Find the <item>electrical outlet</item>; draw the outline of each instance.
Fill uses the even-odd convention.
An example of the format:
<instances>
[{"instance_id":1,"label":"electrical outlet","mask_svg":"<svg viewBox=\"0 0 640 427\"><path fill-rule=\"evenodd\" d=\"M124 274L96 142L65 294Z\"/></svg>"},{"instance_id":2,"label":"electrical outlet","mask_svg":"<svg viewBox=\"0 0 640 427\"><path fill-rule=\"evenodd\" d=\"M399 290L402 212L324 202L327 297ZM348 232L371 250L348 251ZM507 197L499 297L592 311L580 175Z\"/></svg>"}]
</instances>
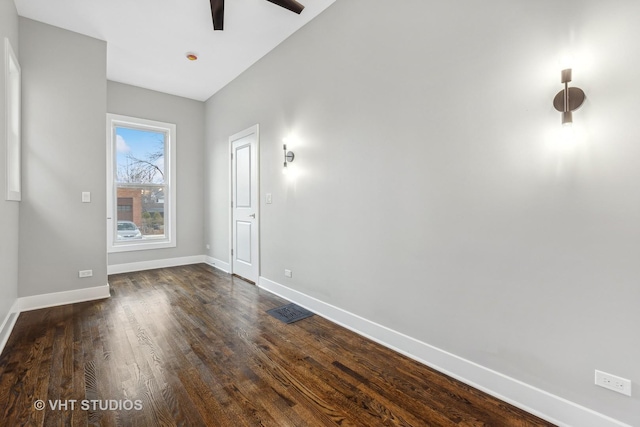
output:
<instances>
[{"instance_id":1,"label":"electrical outlet","mask_svg":"<svg viewBox=\"0 0 640 427\"><path fill-rule=\"evenodd\" d=\"M92 270L80 270L79 273L79 277L82 278L91 277L93 274Z\"/></svg>"},{"instance_id":2,"label":"electrical outlet","mask_svg":"<svg viewBox=\"0 0 640 427\"><path fill-rule=\"evenodd\" d=\"M205 246L208 251L210 249L210 245L208 244L205 245Z\"/></svg>"},{"instance_id":3,"label":"electrical outlet","mask_svg":"<svg viewBox=\"0 0 640 427\"><path fill-rule=\"evenodd\" d=\"M601 371L595 370L595 384L613 391L629 396L631 396L631 381L611 374L606 373Z\"/></svg>"},{"instance_id":4,"label":"electrical outlet","mask_svg":"<svg viewBox=\"0 0 640 427\"><path fill-rule=\"evenodd\" d=\"M285 269L284 272L285 277L291 278L292 276L292 271L287 269Z\"/></svg>"}]
</instances>

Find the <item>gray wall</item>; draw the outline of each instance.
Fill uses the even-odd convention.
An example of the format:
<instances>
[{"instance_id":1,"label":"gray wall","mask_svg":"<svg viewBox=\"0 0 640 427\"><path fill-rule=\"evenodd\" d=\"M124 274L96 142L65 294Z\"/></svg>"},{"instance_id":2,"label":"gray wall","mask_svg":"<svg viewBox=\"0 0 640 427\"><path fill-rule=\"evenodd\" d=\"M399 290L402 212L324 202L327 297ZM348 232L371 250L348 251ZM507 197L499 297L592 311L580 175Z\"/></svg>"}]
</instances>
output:
<instances>
[{"instance_id":1,"label":"gray wall","mask_svg":"<svg viewBox=\"0 0 640 427\"><path fill-rule=\"evenodd\" d=\"M124 115L176 124L177 188L177 247L164 249L109 254L108 260L109 265L200 255L203 253L203 178L204 106L203 102L188 99L110 81L107 85L108 95L107 109L109 113Z\"/></svg>"},{"instance_id":2,"label":"gray wall","mask_svg":"<svg viewBox=\"0 0 640 427\"><path fill-rule=\"evenodd\" d=\"M106 124L106 43L101 41L24 18L19 18L20 50L23 84L23 188L20 215L19 268L19 296L27 296L107 285L106 263L106 151L105 146ZM88 204L80 203L83 190L91 192L92 202ZM93 269L93 277L80 279L77 271Z\"/></svg>"},{"instance_id":3,"label":"gray wall","mask_svg":"<svg viewBox=\"0 0 640 427\"><path fill-rule=\"evenodd\" d=\"M495 0L488 4L470 0L447 2L408 0L391 14L386 0L340 0L207 102L205 217L205 242L213 244L209 256L228 262L228 136L259 122L261 133L261 276L507 375L633 425L640 425L640 341L636 330L640 322L640 262L640 179L639 62L635 54L640 48L640 2L558 1ZM586 90L587 102L574 116L580 143L571 147L559 143L560 116L550 101L561 88L559 58L566 49L575 54L574 84ZM636 396L626 397L592 385L595 368L632 379ZM298 176L292 180L282 175L282 139L293 134ZM273 205L263 204L266 192L273 193ZM293 270L293 279L284 278L284 268Z\"/></svg>"},{"instance_id":4,"label":"gray wall","mask_svg":"<svg viewBox=\"0 0 640 427\"><path fill-rule=\"evenodd\" d=\"M18 29L18 16L13 0L0 0L0 39L2 54L2 61L0 65L0 193L0 255L0 323L1 325L17 297L18 275L18 253L19 203L6 201L6 138L5 91L4 38L8 37L17 56L19 56Z\"/></svg>"}]
</instances>

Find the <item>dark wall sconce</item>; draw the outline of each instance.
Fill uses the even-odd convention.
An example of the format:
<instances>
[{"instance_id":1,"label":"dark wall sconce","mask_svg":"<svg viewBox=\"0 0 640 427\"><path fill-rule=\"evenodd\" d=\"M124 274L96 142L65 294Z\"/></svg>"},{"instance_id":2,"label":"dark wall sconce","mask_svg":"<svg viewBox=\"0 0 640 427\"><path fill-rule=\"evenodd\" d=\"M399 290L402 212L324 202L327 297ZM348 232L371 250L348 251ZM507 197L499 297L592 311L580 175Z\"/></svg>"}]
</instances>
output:
<instances>
[{"instance_id":1,"label":"dark wall sconce","mask_svg":"<svg viewBox=\"0 0 640 427\"><path fill-rule=\"evenodd\" d=\"M561 81L565 86L564 90L560 91L554 98L553 102L554 108L562 113L562 124L566 126L571 126L573 122L572 116L572 112L581 106L584 101L585 97L584 91L576 87L569 88L568 84L572 79L572 68L562 70L561 75Z\"/></svg>"},{"instance_id":2,"label":"dark wall sconce","mask_svg":"<svg viewBox=\"0 0 640 427\"><path fill-rule=\"evenodd\" d=\"M283 144L284 156L284 166L285 170L286 170L288 163L293 162L293 161L295 157L294 153L291 151L287 151L287 145L285 144Z\"/></svg>"}]
</instances>

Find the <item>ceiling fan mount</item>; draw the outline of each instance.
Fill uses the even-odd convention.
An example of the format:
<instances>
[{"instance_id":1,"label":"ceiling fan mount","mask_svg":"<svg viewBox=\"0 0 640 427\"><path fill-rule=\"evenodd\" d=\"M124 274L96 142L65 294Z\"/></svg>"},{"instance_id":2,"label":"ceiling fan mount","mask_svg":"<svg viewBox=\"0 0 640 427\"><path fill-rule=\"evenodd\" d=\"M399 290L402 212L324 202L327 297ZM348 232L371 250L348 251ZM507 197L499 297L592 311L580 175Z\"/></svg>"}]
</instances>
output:
<instances>
[{"instance_id":1,"label":"ceiling fan mount","mask_svg":"<svg viewBox=\"0 0 640 427\"><path fill-rule=\"evenodd\" d=\"M214 30L223 30L224 24L224 4L225 0L210 0L211 10ZM298 14L300 14L304 8L304 6L295 0L266 0L279 6Z\"/></svg>"}]
</instances>

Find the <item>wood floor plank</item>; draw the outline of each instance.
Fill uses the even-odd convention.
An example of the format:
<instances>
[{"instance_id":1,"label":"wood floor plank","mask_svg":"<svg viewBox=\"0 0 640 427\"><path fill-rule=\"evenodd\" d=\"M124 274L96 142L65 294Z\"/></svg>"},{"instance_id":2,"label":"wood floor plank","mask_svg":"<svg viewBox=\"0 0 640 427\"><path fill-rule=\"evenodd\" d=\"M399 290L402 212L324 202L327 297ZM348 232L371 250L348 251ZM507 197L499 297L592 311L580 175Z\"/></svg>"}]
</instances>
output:
<instances>
[{"instance_id":1,"label":"wood floor plank","mask_svg":"<svg viewBox=\"0 0 640 427\"><path fill-rule=\"evenodd\" d=\"M49 369L50 355L50 350L53 344L53 331L46 329L50 313L42 311L33 316L31 322L26 322L13 330L12 334L20 334L27 339L20 346L20 351L14 354L3 353L0 362L4 368L2 375L3 417L9 424L22 425L32 419L35 425L41 425L44 421L43 411L37 411L34 415L31 404L36 400L43 398L46 394L48 375L45 376L46 381L38 381L43 378L40 374L40 368ZM10 359L5 365L6 356ZM8 387L5 395L4 388Z\"/></svg>"},{"instance_id":2,"label":"wood floor plank","mask_svg":"<svg viewBox=\"0 0 640 427\"><path fill-rule=\"evenodd\" d=\"M551 427L549 423L338 326L317 315L287 326L265 313L288 302L237 278L201 264L109 276L112 298L21 313L0 359L0 416L4 425L55 426L259 426L444 426ZM37 398L47 403L42 411L33 407ZM60 405L52 409L49 402Z\"/></svg>"}]
</instances>

